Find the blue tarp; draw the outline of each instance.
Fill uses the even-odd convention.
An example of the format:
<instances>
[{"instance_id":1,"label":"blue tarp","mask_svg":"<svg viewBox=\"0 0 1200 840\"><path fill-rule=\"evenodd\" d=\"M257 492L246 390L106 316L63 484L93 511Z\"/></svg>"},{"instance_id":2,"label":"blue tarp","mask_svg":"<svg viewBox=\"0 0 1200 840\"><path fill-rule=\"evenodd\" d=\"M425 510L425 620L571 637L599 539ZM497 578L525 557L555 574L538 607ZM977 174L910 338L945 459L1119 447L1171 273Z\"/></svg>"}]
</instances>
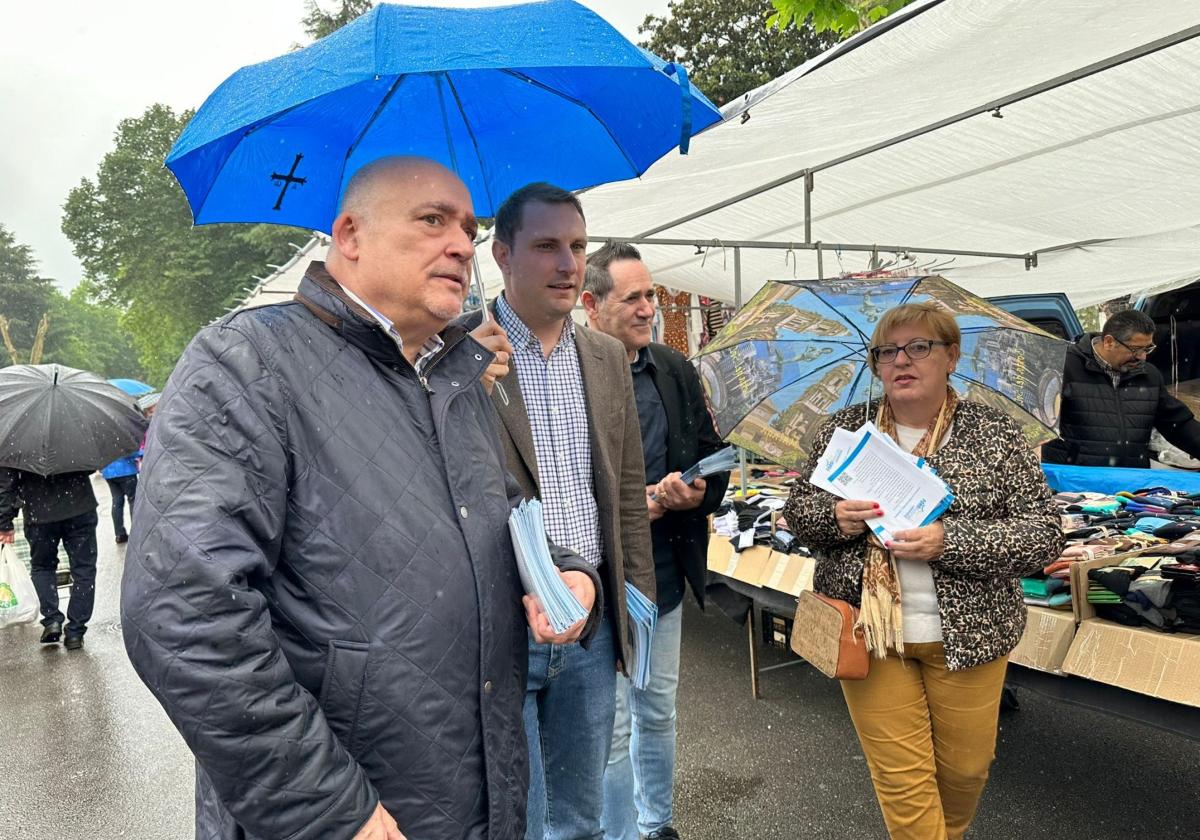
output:
<instances>
[{"instance_id":1,"label":"blue tarp","mask_svg":"<svg viewBox=\"0 0 1200 840\"><path fill-rule=\"evenodd\" d=\"M1131 491L1142 488L1163 487L1187 493L1200 492L1200 473L1180 470L1168 470L1086 467L1045 463L1042 467L1051 488L1056 492L1075 492L1092 491L1111 495L1121 491Z\"/></svg>"}]
</instances>

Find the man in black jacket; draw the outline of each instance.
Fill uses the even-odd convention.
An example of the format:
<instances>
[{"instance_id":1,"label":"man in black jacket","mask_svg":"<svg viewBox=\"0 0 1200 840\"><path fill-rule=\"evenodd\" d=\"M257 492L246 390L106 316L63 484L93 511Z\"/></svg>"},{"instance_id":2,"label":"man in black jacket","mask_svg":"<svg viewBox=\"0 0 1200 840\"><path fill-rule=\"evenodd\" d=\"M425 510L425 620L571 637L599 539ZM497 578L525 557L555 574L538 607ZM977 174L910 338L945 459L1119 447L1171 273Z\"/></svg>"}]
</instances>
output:
<instances>
[{"instance_id":1,"label":"man in black jacket","mask_svg":"<svg viewBox=\"0 0 1200 840\"><path fill-rule=\"evenodd\" d=\"M293 301L234 313L199 332L172 373L151 429L122 587L123 634L130 659L196 755L197 840L519 840L524 834L528 777L526 741L522 729L528 637L565 645L579 638L583 622L555 635L536 600L523 596L507 526L511 508L524 497L508 475L494 414L480 379L491 368L492 354L464 330L448 326L467 294L476 225L469 191L456 175L432 161L388 157L358 170L345 190L326 264L311 264ZM583 606L604 610L594 569L575 555L558 553L557 566Z\"/></svg>"},{"instance_id":2,"label":"man in black jacket","mask_svg":"<svg viewBox=\"0 0 1200 840\"><path fill-rule=\"evenodd\" d=\"M1063 384L1059 439L1044 445L1042 458L1047 462L1092 466L1148 468L1151 430L1157 429L1168 441L1193 457L1200 457L1200 425L1187 407L1169 393L1159 370L1145 361L1155 347L1153 343L1154 323L1146 314L1135 310L1124 310L1109 318L1100 334L1086 334L1067 352Z\"/></svg>"},{"instance_id":3,"label":"man in black jacket","mask_svg":"<svg viewBox=\"0 0 1200 840\"><path fill-rule=\"evenodd\" d=\"M687 583L703 606L708 537L707 515L719 506L728 484L728 474L684 485L679 473L723 446L713 426L695 369L679 351L650 341L655 309L655 294L651 274L632 245L607 245L589 258L582 299L590 326L623 342L630 362L641 430L646 473L647 511L650 519L657 588L658 621L651 644L651 677L646 689L636 689L624 678L618 680L617 710L612 747L604 781L604 828L606 840L637 840L639 834L648 838L679 838L673 827L672 792L675 753L675 698L679 672L682 604Z\"/></svg>"},{"instance_id":4,"label":"man in black jacket","mask_svg":"<svg viewBox=\"0 0 1200 840\"><path fill-rule=\"evenodd\" d=\"M97 560L97 503L87 471L45 476L9 468L0 468L0 543L12 543L14 539L14 520L19 509L24 508L24 533L31 549L31 577L39 597L43 628L40 643L55 644L63 637L63 625L66 620L65 647L69 650L80 650L93 611ZM71 595L66 616L60 611L57 587L58 548L61 541L68 555L72 579Z\"/></svg>"}]
</instances>

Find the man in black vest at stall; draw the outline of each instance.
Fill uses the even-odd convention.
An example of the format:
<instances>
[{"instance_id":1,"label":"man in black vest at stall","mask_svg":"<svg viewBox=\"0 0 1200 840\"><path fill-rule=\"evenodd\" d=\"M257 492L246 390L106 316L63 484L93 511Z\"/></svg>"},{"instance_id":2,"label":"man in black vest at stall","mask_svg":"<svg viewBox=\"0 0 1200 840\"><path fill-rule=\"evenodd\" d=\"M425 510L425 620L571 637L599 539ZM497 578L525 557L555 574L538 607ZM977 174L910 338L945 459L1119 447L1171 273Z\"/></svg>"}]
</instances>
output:
<instances>
[{"instance_id":1,"label":"man in black vest at stall","mask_svg":"<svg viewBox=\"0 0 1200 840\"><path fill-rule=\"evenodd\" d=\"M1067 353L1064 372L1059 438L1043 446L1042 455L1045 462L1086 466L1148 468L1151 431L1157 429L1165 439L1194 458L1200 458L1200 425L1187 407L1169 393L1159 369L1145 362L1153 350L1154 321L1142 311L1124 310L1109 318L1100 334L1085 334Z\"/></svg>"}]
</instances>

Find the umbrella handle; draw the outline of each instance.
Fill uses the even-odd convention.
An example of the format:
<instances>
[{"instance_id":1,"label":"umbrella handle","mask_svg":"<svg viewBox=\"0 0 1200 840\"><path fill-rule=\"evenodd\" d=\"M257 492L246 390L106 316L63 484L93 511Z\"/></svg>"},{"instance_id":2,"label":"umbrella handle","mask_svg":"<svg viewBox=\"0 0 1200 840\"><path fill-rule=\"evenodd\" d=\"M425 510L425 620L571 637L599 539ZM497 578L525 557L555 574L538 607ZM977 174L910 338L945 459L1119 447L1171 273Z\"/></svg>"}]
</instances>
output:
<instances>
[{"instance_id":1,"label":"umbrella handle","mask_svg":"<svg viewBox=\"0 0 1200 840\"><path fill-rule=\"evenodd\" d=\"M491 314L488 309L486 296L479 265L477 255L473 253L472 257L474 278L481 305L482 320L481 323L487 323L491 319ZM510 401L502 382L496 381L494 386L503 404L507 407L510 405Z\"/></svg>"}]
</instances>

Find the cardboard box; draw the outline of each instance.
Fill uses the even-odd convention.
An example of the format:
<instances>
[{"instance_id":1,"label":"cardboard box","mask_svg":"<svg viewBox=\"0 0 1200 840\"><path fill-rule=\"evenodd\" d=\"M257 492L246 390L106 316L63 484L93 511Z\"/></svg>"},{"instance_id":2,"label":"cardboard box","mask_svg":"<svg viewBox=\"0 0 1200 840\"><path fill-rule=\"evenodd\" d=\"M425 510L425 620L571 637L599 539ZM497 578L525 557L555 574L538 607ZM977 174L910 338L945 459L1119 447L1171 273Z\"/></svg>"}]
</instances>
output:
<instances>
[{"instance_id":1,"label":"cardboard box","mask_svg":"<svg viewBox=\"0 0 1200 840\"><path fill-rule=\"evenodd\" d=\"M1146 549L1140 549L1135 551L1073 563L1070 567L1070 585L1072 596L1072 612L1077 623L1095 616L1095 608L1087 601L1088 583L1088 571L1095 568L1101 568L1114 565L1119 565L1123 560L1152 552Z\"/></svg>"},{"instance_id":2,"label":"cardboard box","mask_svg":"<svg viewBox=\"0 0 1200 840\"><path fill-rule=\"evenodd\" d=\"M729 539L715 534L710 534L707 564L709 570L746 583L779 591L798 597L801 591L812 589L815 562L811 557L776 552L765 546L756 545L735 553Z\"/></svg>"},{"instance_id":3,"label":"cardboard box","mask_svg":"<svg viewBox=\"0 0 1200 840\"><path fill-rule=\"evenodd\" d=\"M1037 606L1030 606L1025 630L1020 642L1010 655L1010 662L1040 671L1062 675L1062 667L1075 635L1076 627L1073 611L1058 610Z\"/></svg>"},{"instance_id":4,"label":"cardboard box","mask_svg":"<svg viewBox=\"0 0 1200 840\"><path fill-rule=\"evenodd\" d=\"M1065 673L1116 686L1147 695L1200 708L1200 636L1162 633L1146 628L1129 627L1097 618L1091 618L1080 624L1063 666Z\"/></svg>"},{"instance_id":5,"label":"cardboard box","mask_svg":"<svg viewBox=\"0 0 1200 840\"><path fill-rule=\"evenodd\" d=\"M760 581L766 568L770 565L774 552L766 546L756 545L747 548L740 552L734 552L732 544L728 538L714 534L710 536L707 567L715 572L755 586L761 586Z\"/></svg>"},{"instance_id":6,"label":"cardboard box","mask_svg":"<svg viewBox=\"0 0 1200 840\"><path fill-rule=\"evenodd\" d=\"M800 555L774 552L771 561L764 570L759 585L795 596L806 590L812 590L815 562L813 558Z\"/></svg>"}]
</instances>

